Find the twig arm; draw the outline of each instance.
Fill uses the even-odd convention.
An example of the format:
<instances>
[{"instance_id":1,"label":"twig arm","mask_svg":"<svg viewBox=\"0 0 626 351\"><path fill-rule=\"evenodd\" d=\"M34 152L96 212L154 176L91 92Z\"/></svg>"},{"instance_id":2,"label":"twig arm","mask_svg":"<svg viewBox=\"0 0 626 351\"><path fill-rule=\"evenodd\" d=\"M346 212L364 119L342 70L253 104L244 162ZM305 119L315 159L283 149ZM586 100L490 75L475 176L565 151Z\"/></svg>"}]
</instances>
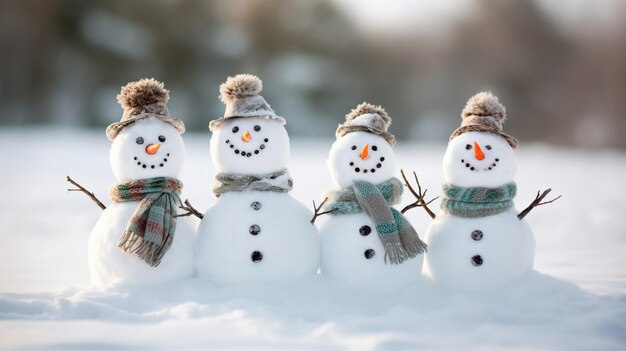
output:
<instances>
[{"instance_id":1,"label":"twig arm","mask_svg":"<svg viewBox=\"0 0 626 351\"><path fill-rule=\"evenodd\" d=\"M560 195L553 199L547 201L543 201L544 198L550 193L552 189L550 188L549 188L540 193L538 190L536 197L531 203L531 204L518 214L518 219L522 219L531 212L532 209L539 206L551 203L559 199L563 195Z\"/></svg>"},{"instance_id":2,"label":"twig arm","mask_svg":"<svg viewBox=\"0 0 626 351\"><path fill-rule=\"evenodd\" d=\"M70 183L76 187L77 188L71 188L66 190L69 192L79 191L84 193L93 201L103 210L105 210L106 206L96 197L94 193L89 191L81 185L68 176L66 176L66 180Z\"/></svg>"},{"instance_id":3,"label":"twig arm","mask_svg":"<svg viewBox=\"0 0 626 351\"><path fill-rule=\"evenodd\" d=\"M320 212L325 203L329 200L327 196L319 206L316 206L315 202L313 199L313 204L314 214L310 222L313 225L318 216L331 213L337 210L337 208L334 208L330 210L326 211Z\"/></svg>"},{"instance_id":4,"label":"twig arm","mask_svg":"<svg viewBox=\"0 0 626 351\"><path fill-rule=\"evenodd\" d=\"M409 210L416 207L422 207L432 219L436 218L435 213L427 206L439 197L436 197L427 202L424 199L427 192L426 188L423 192L415 171L413 173L417 187L417 191L412 187L407 178L403 170L401 170L401 174L406 186L414 197L416 198L416 201L404 207L401 212L403 214Z\"/></svg>"},{"instance_id":5,"label":"twig arm","mask_svg":"<svg viewBox=\"0 0 626 351\"><path fill-rule=\"evenodd\" d=\"M175 217L185 217L193 215L202 220L203 218L205 216L193 207L188 199L186 199L183 204L182 204L178 207L186 211L185 213L175 215Z\"/></svg>"}]
</instances>

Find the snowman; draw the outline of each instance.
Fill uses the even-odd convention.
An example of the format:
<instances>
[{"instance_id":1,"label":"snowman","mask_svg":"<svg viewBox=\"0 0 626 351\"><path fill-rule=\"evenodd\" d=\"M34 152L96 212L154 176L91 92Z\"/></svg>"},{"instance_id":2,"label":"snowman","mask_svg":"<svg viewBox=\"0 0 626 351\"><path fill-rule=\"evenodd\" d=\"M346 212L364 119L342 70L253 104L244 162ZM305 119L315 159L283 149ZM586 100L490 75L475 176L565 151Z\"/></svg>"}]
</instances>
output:
<instances>
[{"instance_id":1,"label":"snowman","mask_svg":"<svg viewBox=\"0 0 626 351\"><path fill-rule=\"evenodd\" d=\"M288 194L292 187L292 180L286 167L290 152L289 137L284 127L285 119L277 115L261 95L262 83L255 75L241 74L229 78L220 86L220 98L226 105L225 116L210 122L209 128L213 134L210 142L211 158L217 172L213 191L218 200L205 214L198 231L198 238L196 264L198 275L221 285L250 282L284 281L316 273L319 265L320 247L317 231L310 222L311 214L307 208Z\"/></svg>"},{"instance_id":2,"label":"snowman","mask_svg":"<svg viewBox=\"0 0 626 351\"><path fill-rule=\"evenodd\" d=\"M110 163L118 182L110 188L110 197L114 202L105 209L90 235L88 251L90 273L94 285L106 285L114 283L147 284L165 282L192 277L194 273L193 259L195 235L189 224L175 218L182 183L178 180L185 157L184 144L181 135L186 128L180 119L170 117L166 104L169 96L163 84L153 79L143 79L124 86L117 98L124 110L122 120L107 127L106 133L112 144L110 151Z\"/></svg>"},{"instance_id":3,"label":"snowman","mask_svg":"<svg viewBox=\"0 0 626 351\"><path fill-rule=\"evenodd\" d=\"M516 186L513 180L516 169L515 149L519 141L501 130L505 119L505 109L491 93L482 92L470 98L462 113L462 124L451 136L443 161L444 184L441 208L443 213L435 217L429 209L434 220L427 230L426 239L429 249L425 259L424 272L440 285L463 290L483 290L499 287L521 276L533 268L535 242L532 232L523 217L535 206L545 204L540 202L549 190L535 200L532 205L519 215L513 206L513 200L516 194Z\"/></svg>"},{"instance_id":4,"label":"snowman","mask_svg":"<svg viewBox=\"0 0 626 351\"><path fill-rule=\"evenodd\" d=\"M420 278L426 245L420 240L417 234L401 213L391 207L400 201L403 188L402 183L392 175L397 171L395 157L392 148L395 143L395 137L387 131L392 120L383 108L363 102L346 116L346 122L338 127L336 134L337 139L332 146L327 163L336 187L326 192L323 209L331 216L320 227L322 246L321 273L358 288L387 292L391 292Z\"/></svg>"}]
</instances>

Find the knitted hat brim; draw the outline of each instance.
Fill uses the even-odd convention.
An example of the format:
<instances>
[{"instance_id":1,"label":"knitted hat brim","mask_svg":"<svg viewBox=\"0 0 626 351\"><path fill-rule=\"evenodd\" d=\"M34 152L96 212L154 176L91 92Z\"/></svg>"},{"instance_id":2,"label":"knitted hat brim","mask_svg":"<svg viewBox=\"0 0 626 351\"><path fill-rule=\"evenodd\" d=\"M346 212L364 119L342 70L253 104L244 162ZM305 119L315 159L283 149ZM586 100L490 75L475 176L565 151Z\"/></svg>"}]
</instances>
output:
<instances>
[{"instance_id":1,"label":"knitted hat brim","mask_svg":"<svg viewBox=\"0 0 626 351\"><path fill-rule=\"evenodd\" d=\"M338 138L352 132L359 132L359 131L371 133L382 137L392 146L394 146L396 142L396 139L394 135L388 132L366 126L360 125L339 125L336 131L336 137Z\"/></svg>"},{"instance_id":2,"label":"knitted hat brim","mask_svg":"<svg viewBox=\"0 0 626 351\"><path fill-rule=\"evenodd\" d=\"M258 118L271 120L275 120L283 125L287 124L285 118L275 115L264 114L262 115L245 115L237 116L239 115L221 117L217 119L210 121L208 128L212 132L219 127L226 121L230 119L241 118Z\"/></svg>"},{"instance_id":3,"label":"knitted hat brim","mask_svg":"<svg viewBox=\"0 0 626 351\"><path fill-rule=\"evenodd\" d=\"M451 140L456 137L463 133L472 131L489 132L499 135L505 139L513 149L517 148L519 145L519 141L515 138L495 128L491 128L482 124L467 124L469 125L462 126L455 130L450 137L449 140Z\"/></svg>"},{"instance_id":4,"label":"knitted hat brim","mask_svg":"<svg viewBox=\"0 0 626 351\"><path fill-rule=\"evenodd\" d=\"M184 123L181 119L177 118L167 117L161 115L149 114L141 114L128 119L122 121L113 123L106 128L106 134L109 140L114 140L115 138L123 128L137 121L147 119L153 119L162 121L171 125L182 135L185 131L185 127Z\"/></svg>"}]
</instances>

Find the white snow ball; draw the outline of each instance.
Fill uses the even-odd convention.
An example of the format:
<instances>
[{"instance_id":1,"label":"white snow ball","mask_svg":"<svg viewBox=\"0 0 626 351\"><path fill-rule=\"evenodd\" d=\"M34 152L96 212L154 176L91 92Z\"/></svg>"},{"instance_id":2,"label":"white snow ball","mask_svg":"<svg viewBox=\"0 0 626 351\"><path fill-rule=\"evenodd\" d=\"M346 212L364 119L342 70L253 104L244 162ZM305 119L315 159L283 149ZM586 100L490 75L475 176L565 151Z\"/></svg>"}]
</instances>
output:
<instances>
[{"instance_id":1,"label":"white snow ball","mask_svg":"<svg viewBox=\"0 0 626 351\"><path fill-rule=\"evenodd\" d=\"M392 147L383 137L367 132L351 132L340 138L332 145L327 163L334 181L339 187L348 187L356 180L369 182L374 184L378 184L388 180L393 177L396 172L396 160Z\"/></svg>"},{"instance_id":2,"label":"white snow ball","mask_svg":"<svg viewBox=\"0 0 626 351\"><path fill-rule=\"evenodd\" d=\"M289 137L282 123L269 119L252 117L254 118L232 118L227 120L213 132L210 144L211 156L214 165L218 172L233 174L267 174L286 168L290 153Z\"/></svg>"},{"instance_id":3,"label":"white snow ball","mask_svg":"<svg viewBox=\"0 0 626 351\"><path fill-rule=\"evenodd\" d=\"M472 131L461 134L450 141L443 159L443 170L445 181L454 185L464 187L497 187L512 182L516 171L516 158L513 150L504 138L493 133Z\"/></svg>"},{"instance_id":4,"label":"white snow ball","mask_svg":"<svg viewBox=\"0 0 626 351\"><path fill-rule=\"evenodd\" d=\"M111 166L118 181L143 179L157 177L167 177L178 178L185 160L185 149L183 139L176 129L168 123L155 119L143 119L135 122L123 128L113 141L109 157Z\"/></svg>"}]
</instances>

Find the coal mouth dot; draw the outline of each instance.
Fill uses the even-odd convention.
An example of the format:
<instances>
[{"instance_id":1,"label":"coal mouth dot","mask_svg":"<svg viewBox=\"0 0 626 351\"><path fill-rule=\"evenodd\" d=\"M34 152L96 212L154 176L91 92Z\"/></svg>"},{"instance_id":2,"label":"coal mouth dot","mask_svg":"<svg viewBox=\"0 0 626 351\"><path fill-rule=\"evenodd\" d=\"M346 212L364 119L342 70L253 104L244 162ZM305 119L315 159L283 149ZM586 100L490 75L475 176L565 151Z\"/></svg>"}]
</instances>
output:
<instances>
[{"instance_id":1,"label":"coal mouth dot","mask_svg":"<svg viewBox=\"0 0 626 351\"><path fill-rule=\"evenodd\" d=\"M358 166L354 168L354 170L356 173L360 173L361 171L365 174L369 173L367 172L375 173L377 167L379 170L382 166L382 164L385 160L385 157L380 157L380 162L376 164L375 168L367 169L366 168L362 169L359 167ZM354 161L350 161L349 164L350 167L354 167L355 166L355 162Z\"/></svg>"},{"instance_id":2,"label":"coal mouth dot","mask_svg":"<svg viewBox=\"0 0 626 351\"><path fill-rule=\"evenodd\" d=\"M461 159L461 163L465 165L465 167L469 169L471 171L480 171L476 167L463 159ZM491 163L488 167L483 169L485 171L490 171L494 169L497 165L497 164L500 160L499 158L495 158L494 162Z\"/></svg>"},{"instance_id":3,"label":"coal mouth dot","mask_svg":"<svg viewBox=\"0 0 626 351\"><path fill-rule=\"evenodd\" d=\"M132 158L134 159L132 160L137 161L137 166L141 166L140 167L145 169L149 167L148 166L152 169L155 169L157 165L157 164L148 164L143 162L139 160L137 156L136 156ZM158 163L159 168L160 167L164 167L165 163L168 162L168 159L166 158L161 159L163 160L162 162ZM171 153L167 153L166 156L169 157Z\"/></svg>"},{"instance_id":4,"label":"coal mouth dot","mask_svg":"<svg viewBox=\"0 0 626 351\"><path fill-rule=\"evenodd\" d=\"M254 150L249 152L250 151L240 150L241 149L235 147L234 143L231 142L229 138L224 142L229 145L230 149L234 149L233 152L238 155L240 155L243 157L250 157L254 154L255 155L261 154L259 153L266 148L266 144L260 144L257 149ZM263 140L267 143L270 139L266 138Z\"/></svg>"}]
</instances>

